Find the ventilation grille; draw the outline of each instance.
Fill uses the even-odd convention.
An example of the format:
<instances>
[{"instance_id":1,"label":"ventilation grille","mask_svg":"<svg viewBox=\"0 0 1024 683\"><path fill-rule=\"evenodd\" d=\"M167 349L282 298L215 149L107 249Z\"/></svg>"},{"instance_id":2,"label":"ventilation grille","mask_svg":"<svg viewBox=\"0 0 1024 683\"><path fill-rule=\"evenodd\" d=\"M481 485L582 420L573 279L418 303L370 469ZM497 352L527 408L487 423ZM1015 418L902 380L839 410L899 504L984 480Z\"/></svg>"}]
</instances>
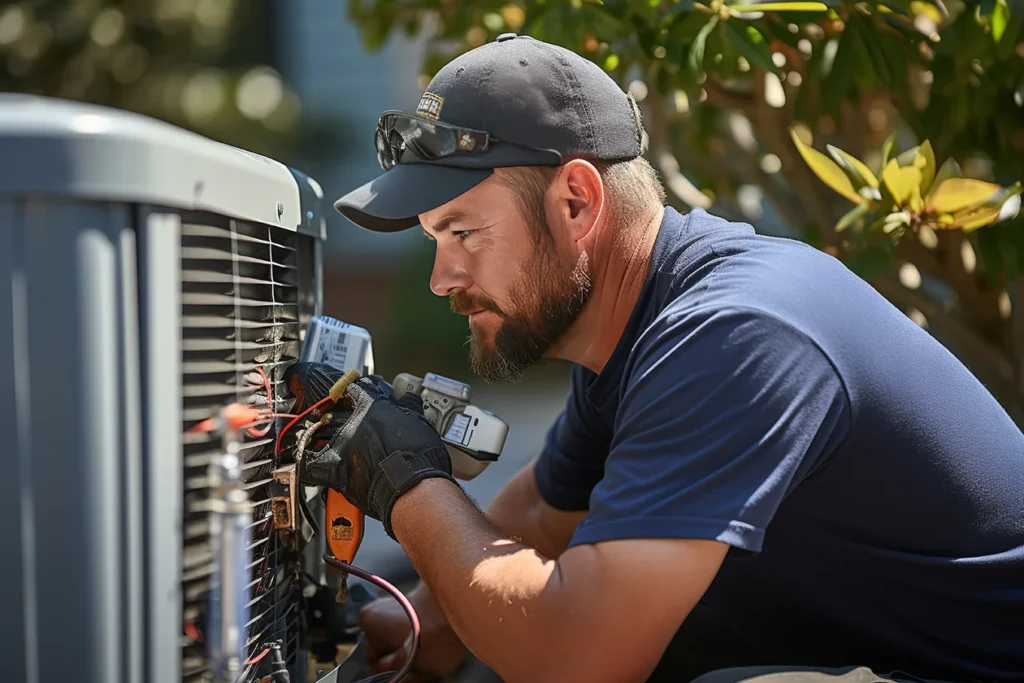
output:
<instances>
[{"instance_id":1,"label":"ventilation grille","mask_svg":"<svg viewBox=\"0 0 1024 683\"><path fill-rule=\"evenodd\" d=\"M282 380L285 369L299 357L301 336L310 317L313 298L312 239L283 229L243 223L209 215L183 215L182 224L183 430L217 414L219 407L237 401L263 407L268 403L261 368L270 382L274 409L285 413L290 406ZM247 658L257 658L266 642L281 639L283 653L291 668L299 637L299 587L292 583L298 573L294 564L298 548L284 545L298 541L272 532L269 483L272 476L275 430L262 437L247 435L244 446L245 478L254 510L248 607L250 616ZM220 447L219 438L200 434L186 434L184 449L183 592L184 629L183 670L185 682L209 681L211 676L202 637L210 579L213 568L206 505L209 495L207 468ZM256 667L248 666L243 681L258 680Z\"/></svg>"}]
</instances>

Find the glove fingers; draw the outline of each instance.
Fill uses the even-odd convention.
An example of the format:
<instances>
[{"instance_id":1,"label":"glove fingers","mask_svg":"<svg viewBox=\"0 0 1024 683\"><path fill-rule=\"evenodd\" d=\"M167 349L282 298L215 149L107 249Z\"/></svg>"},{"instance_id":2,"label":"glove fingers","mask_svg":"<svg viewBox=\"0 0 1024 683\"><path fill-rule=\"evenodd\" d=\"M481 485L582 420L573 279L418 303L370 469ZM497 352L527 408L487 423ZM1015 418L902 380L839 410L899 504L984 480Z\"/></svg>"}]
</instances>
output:
<instances>
[{"instance_id":1,"label":"glove fingers","mask_svg":"<svg viewBox=\"0 0 1024 683\"><path fill-rule=\"evenodd\" d=\"M296 398L296 404L294 410L301 411L327 397L331 388L344 373L328 365L319 363L299 363L291 366L285 373L285 379L291 392Z\"/></svg>"},{"instance_id":2,"label":"glove fingers","mask_svg":"<svg viewBox=\"0 0 1024 683\"><path fill-rule=\"evenodd\" d=\"M347 393L356 407L366 405L380 399L393 400L393 390L390 384L379 375L371 375L360 378L348 387Z\"/></svg>"},{"instance_id":3,"label":"glove fingers","mask_svg":"<svg viewBox=\"0 0 1024 683\"><path fill-rule=\"evenodd\" d=\"M331 449L330 444L319 451L306 454L302 461L300 476L301 481L306 485L326 487L338 490L343 490L347 477L344 471L344 464L336 450Z\"/></svg>"},{"instance_id":4,"label":"glove fingers","mask_svg":"<svg viewBox=\"0 0 1024 683\"><path fill-rule=\"evenodd\" d=\"M408 392L395 401L399 406L416 413L420 415L424 415L422 400L418 395L411 392Z\"/></svg>"}]
</instances>

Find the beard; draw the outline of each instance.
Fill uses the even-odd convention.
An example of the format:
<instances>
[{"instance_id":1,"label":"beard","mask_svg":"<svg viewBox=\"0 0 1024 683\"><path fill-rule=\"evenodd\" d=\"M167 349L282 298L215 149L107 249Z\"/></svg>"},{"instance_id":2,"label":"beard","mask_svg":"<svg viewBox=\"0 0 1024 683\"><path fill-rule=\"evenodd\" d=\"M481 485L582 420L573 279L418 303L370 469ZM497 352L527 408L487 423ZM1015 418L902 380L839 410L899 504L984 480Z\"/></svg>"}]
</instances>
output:
<instances>
[{"instance_id":1,"label":"beard","mask_svg":"<svg viewBox=\"0 0 1024 683\"><path fill-rule=\"evenodd\" d=\"M488 383L514 383L519 381L526 369L540 360L548 350L576 321L589 299L593 288L587 252L583 251L571 269L560 262L551 243L546 238L537 241L534 253L523 267L510 288L510 299L504 310L486 296L458 292L449 296L452 310L458 313L482 308L495 314L500 321L491 344L482 338L483 332L472 332L469 342L471 369Z\"/></svg>"}]
</instances>

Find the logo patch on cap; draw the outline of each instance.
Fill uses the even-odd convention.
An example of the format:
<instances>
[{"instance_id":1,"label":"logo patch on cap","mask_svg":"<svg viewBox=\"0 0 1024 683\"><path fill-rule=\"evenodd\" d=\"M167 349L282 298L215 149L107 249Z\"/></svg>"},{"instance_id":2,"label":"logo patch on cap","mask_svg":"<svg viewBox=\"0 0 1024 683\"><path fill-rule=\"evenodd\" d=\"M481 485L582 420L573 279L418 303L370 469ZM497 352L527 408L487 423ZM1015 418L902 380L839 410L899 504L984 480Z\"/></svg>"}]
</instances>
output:
<instances>
[{"instance_id":1,"label":"logo patch on cap","mask_svg":"<svg viewBox=\"0 0 1024 683\"><path fill-rule=\"evenodd\" d=\"M415 112L426 118L438 120L444 102L444 98L429 92L424 92Z\"/></svg>"}]
</instances>

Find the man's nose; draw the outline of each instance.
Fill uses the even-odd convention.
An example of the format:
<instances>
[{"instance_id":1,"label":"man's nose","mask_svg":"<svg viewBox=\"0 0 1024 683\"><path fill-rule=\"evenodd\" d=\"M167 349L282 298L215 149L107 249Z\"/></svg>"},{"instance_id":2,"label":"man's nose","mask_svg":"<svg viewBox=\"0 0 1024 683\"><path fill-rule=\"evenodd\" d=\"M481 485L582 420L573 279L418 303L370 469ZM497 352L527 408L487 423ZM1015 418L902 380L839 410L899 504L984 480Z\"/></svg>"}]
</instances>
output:
<instances>
[{"instance_id":1,"label":"man's nose","mask_svg":"<svg viewBox=\"0 0 1024 683\"><path fill-rule=\"evenodd\" d=\"M472 280L462 263L439 244L435 254L434 264L430 280L431 291L438 296L449 296L453 291L469 289L472 284Z\"/></svg>"}]
</instances>

